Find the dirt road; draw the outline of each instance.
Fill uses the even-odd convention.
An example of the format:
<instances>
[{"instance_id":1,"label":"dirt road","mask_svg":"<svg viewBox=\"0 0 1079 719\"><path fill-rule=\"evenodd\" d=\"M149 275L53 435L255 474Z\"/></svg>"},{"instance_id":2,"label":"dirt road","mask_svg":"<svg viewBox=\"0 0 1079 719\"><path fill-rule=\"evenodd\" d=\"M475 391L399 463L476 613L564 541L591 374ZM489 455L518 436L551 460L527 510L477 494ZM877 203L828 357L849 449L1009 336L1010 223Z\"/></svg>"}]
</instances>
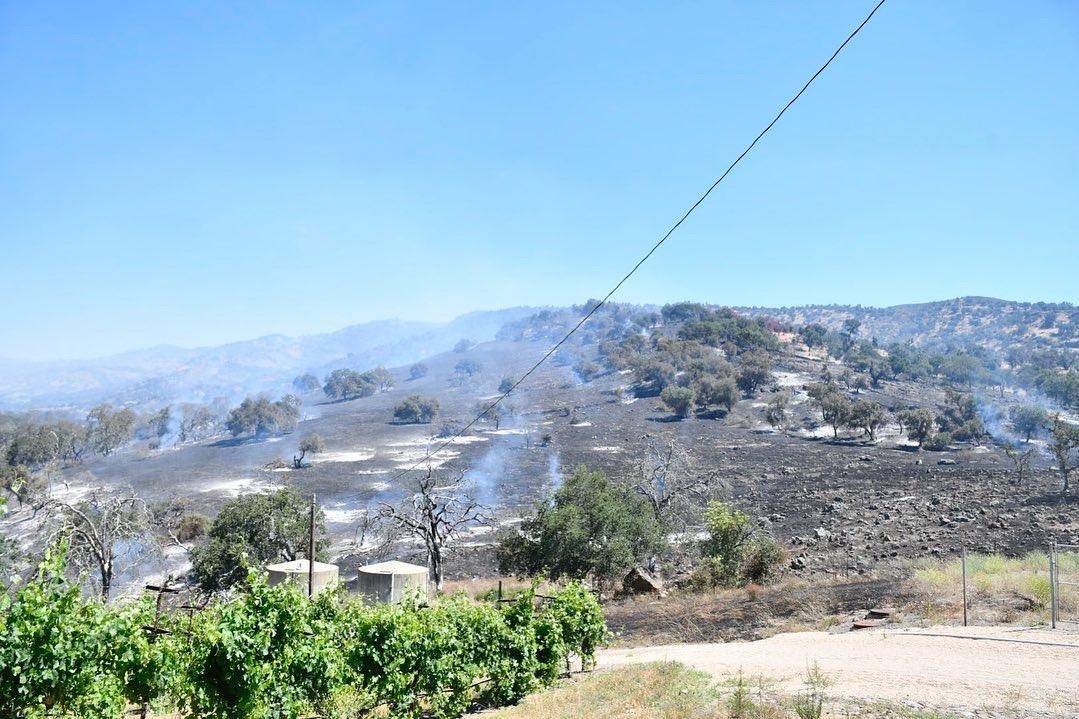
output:
<instances>
[{"instance_id":1,"label":"dirt road","mask_svg":"<svg viewBox=\"0 0 1079 719\"><path fill-rule=\"evenodd\" d=\"M878 630L838 634L811 632L783 634L760 641L719 644L673 645L612 650L601 653L600 667L663 660L676 661L709 673L721 680L743 671L747 677L764 676L776 681L780 689L794 693L802 688L807 665L813 662L834 682L828 691L832 697L868 702L883 700L895 703L916 702L921 706L957 710L981 710L1000 716L1039 713L1052 716L1079 716L1079 633L1042 630L1018 630L1013 627L941 627L928 629ZM959 635L963 638L935 636L931 634Z\"/></svg>"}]
</instances>

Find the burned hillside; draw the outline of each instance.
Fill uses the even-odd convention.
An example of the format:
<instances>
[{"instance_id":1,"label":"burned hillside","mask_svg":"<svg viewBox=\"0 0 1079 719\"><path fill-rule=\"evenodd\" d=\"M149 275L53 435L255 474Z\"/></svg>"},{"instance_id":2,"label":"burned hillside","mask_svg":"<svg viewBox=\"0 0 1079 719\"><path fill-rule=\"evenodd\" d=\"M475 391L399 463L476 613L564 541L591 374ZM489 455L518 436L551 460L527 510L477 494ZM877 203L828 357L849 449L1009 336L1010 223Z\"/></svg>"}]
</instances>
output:
<instances>
[{"instance_id":1,"label":"burned hillside","mask_svg":"<svg viewBox=\"0 0 1079 719\"><path fill-rule=\"evenodd\" d=\"M293 397L212 414L202 434L163 447L150 437L98 452L19 460L25 428L18 426L8 438L9 477L17 471L49 477L44 492L76 502L94 486L129 487L148 502L180 502L189 512L211 517L229 497L287 486L320 497L334 554L366 558L358 530L381 502L393 502L411 492L416 471L428 467L468 483L495 521L475 529L459 548L468 561L448 564L449 575L494 571L488 547L500 527L511 526L582 464L629 486L637 480L644 449L653 440L674 442L692 457L694 471L710 475L709 495L742 507L787 548L794 571L873 572L906 557L945 554L965 546L1015 553L1079 534L1073 497L1061 495L1062 467L1053 454L1052 417L1068 426L1075 420L1067 389L1076 374L1072 349L1035 346L1005 354L991 348L929 349L909 343L883 343L852 317L836 328L749 315L693 302L657 307L616 304L604 307L496 409L489 406L591 307L546 310L505 324L491 342L465 343L413 365L362 372L339 370L321 379L298 377ZM4 522L22 542L33 537L32 496ZM1063 378L1057 398L1045 396L1034 378L1038 373ZM259 424L258 407L293 412L290 422ZM1044 408L1032 427L1018 427L1019 408ZM671 555L670 571L686 571L690 560ZM483 415L468 432L455 436L477 414ZM1069 448L1065 468L1076 460Z\"/></svg>"}]
</instances>

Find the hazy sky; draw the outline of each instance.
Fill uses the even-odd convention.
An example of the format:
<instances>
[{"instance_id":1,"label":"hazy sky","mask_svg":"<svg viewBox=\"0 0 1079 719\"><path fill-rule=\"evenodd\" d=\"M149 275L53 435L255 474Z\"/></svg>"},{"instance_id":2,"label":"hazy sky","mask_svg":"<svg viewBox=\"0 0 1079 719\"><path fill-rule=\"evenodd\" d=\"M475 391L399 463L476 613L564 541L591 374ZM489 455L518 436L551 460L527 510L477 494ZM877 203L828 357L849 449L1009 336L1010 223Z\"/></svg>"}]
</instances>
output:
<instances>
[{"instance_id":1,"label":"hazy sky","mask_svg":"<svg viewBox=\"0 0 1079 719\"><path fill-rule=\"evenodd\" d=\"M30 358L86 356L163 343L206 345L273 332L310 333L377 318L445 319L470 309L571 302L603 294L735 156L869 9L872 2L611 3L155 2L140 3L0 2L0 237L5 315L0 356ZM899 303L977 294L1027 300L1079 301L1079 2L890 1L826 74L618 298L657 302L688 298L728 304Z\"/></svg>"}]
</instances>

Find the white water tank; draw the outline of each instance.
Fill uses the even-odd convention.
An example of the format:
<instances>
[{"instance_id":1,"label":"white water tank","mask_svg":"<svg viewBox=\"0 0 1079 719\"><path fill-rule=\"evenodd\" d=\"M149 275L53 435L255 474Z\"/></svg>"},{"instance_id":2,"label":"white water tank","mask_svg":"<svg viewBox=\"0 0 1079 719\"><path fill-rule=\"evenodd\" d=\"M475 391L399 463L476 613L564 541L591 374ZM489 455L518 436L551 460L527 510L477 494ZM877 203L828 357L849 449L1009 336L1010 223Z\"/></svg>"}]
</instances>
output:
<instances>
[{"instance_id":1,"label":"white water tank","mask_svg":"<svg viewBox=\"0 0 1079 719\"><path fill-rule=\"evenodd\" d=\"M354 586L355 591L361 594L370 602L381 602L396 603L409 593L417 593L424 599L429 597L428 569L424 566L398 561L388 561L360 567Z\"/></svg>"},{"instance_id":2,"label":"white water tank","mask_svg":"<svg viewBox=\"0 0 1079 719\"><path fill-rule=\"evenodd\" d=\"M268 574L268 584L272 586L285 582L290 582L296 585L303 593L307 594L309 576L311 576L313 589L312 596L317 596L322 590L335 588L338 582L338 569L337 565L314 561L313 575L309 575L309 564L307 558L291 561L266 566Z\"/></svg>"}]
</instances>

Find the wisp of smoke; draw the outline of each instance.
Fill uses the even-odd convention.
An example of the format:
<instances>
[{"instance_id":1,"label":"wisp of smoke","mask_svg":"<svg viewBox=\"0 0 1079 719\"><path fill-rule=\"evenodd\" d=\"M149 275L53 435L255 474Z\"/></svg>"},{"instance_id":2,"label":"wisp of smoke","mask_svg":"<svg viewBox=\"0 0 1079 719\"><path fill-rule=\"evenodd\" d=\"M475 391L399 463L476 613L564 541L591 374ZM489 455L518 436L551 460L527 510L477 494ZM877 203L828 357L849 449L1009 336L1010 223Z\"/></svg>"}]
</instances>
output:
<instances>
[{"instance_id":1,"label":"wisp of smoke","mask_svg":"<svg viewBox=\"0 0 1079 719\"><path fill-rule=\"evenodd\" d=\"M557 452L553 450L548 454L548 477L550 486L549 488L551 492L557 491L561 486L563 482L563 478L560 465L560 460Z\"/></svg>"}]
</instances>

